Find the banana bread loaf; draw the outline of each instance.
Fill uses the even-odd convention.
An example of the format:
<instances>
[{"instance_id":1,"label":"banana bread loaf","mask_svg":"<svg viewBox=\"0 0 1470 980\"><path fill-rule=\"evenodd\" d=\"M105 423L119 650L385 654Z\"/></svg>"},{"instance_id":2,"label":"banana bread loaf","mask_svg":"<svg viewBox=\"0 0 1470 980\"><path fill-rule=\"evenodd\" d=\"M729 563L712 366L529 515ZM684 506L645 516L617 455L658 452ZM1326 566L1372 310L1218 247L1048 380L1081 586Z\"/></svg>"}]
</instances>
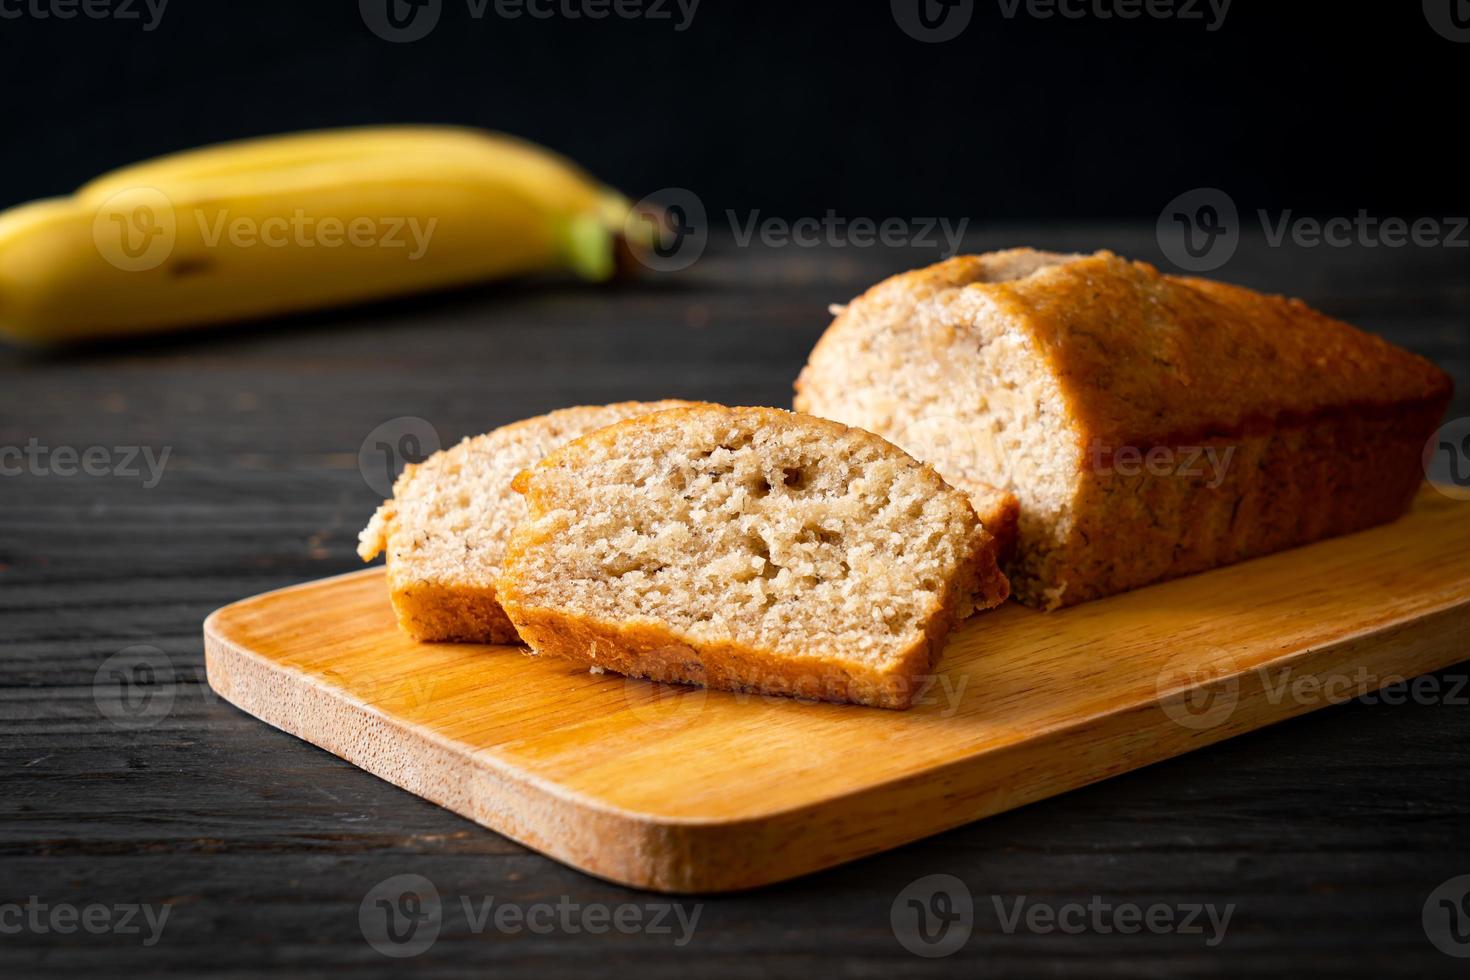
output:
<instances>
[{"instance_id":1,"label":"banana bread loaf","mask_svg":"<svg viewBox=\"0 0 1470 980\"><path fill-rule=\"evenodd\" d=\"M1394 520L1406 510L1422 478L1420 451L1446 409L1452 388L1448 377L1428 361L1289 299L1205 280L1168 275L1108 253L1064 255L1019 250L956 258L885 280L842 309L813 352L796 385L796 408L870 430L916 452L957 487L980 481L1012 491L1021 500L1018 551L1008 568L1019 600L1045 609L1062 606ZM943 440L916 440L907 434L927 426L946 429Z\"/></svg>"}]
</instances>

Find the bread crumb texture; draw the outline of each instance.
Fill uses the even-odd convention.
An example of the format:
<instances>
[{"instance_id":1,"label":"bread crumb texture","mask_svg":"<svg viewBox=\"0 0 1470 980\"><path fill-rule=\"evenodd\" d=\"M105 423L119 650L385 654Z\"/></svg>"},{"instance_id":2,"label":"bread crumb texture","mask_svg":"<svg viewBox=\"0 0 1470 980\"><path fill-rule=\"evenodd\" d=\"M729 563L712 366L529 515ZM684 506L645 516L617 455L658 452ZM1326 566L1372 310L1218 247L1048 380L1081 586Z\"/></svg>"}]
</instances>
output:
<instances>
[{"instance_id":1,"label":"bread crumb texture","mask_svg":"<svg viewBox=\"0 0 1470 980\"><path fill-rule=\"evenodd\" d=\"M796 409L875 431L932 465L957 488L999 487L1020 499L1016 554L1007 566L1018 598L1036 607L1055 608L1392 520L1405 512L1421 479L1420 451L1449 403L1451 381L1430 362L1293 300L1195 278L1172 276L1106 252L1073 256L1021 249L953 259L885 280L845 306L818 343L797 383Z\"/></svg>"},{"instance_id":2,"label":"bread crumb texture","mask_svg":"<svg viewBox=\"0 0 1470 980\"><path fill-rule=\"evenodd\" d=\"M943 482L934 471L870 432L775 409L701 405L651 414L594 432L565 446L518 479L529 513L510 543L497 588L510 618L534 650L640 677L906 708L955 620L1003 601L1009 587L996 565L994 539L984 531L966 497Z\"/></svg>"},{"instance_id":3,"label":"bread crumb texture","mask_svg":"<svg viewBox=\"0 0 1470 980\"><path fill-rule=\"evenodd\" d=\"M515 631L496 598L495 582L511 531L526 512L524 501L510 486L516 474L574 438L625 418L691 403L669 400L572 407L515 423L463 441L405 469L395 482L393 499L383 503L360 535L358 553L365 562L385 552L391 598L400 627L421 641L517 642Z\"/></svg>"}]
</instances>

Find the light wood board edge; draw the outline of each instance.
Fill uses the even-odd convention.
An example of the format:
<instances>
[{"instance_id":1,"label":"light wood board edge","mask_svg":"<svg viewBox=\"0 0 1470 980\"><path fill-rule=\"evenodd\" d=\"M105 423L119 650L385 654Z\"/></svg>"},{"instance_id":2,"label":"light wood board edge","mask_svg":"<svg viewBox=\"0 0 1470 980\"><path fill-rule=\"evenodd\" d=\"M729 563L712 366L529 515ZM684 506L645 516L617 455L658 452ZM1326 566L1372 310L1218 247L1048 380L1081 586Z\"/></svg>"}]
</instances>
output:
<instances>
[{"instance_id":1,"label":"light wood board edge","mask_svg":"<svg viewBox=\"0 0 1470 980\"><path fill-rule=\"evenodd\" d=\"M756 818L732 821L670 818L618 809L567 791L482 751L403 725L318 678L235 646L215 628L218 611L205 622L206 669L210 686L233 705L399 786L581 871L624 885L680 895L750 889L838 865L1184 753L1464 660L1470 643L1470 601L1463 600L1422 618L1394 623L1282 658L1265 668L1223 672L1206 682L1101 713L1003 750L974 755L834 799ZM1202 729L1179 723L1166 708L1184 697L1235 697L1234 708L1224 722ZM1349 681L1333 701L1292 700L1273 692L1283 670L1294 678Z\"/></svg>"}]
</instances>

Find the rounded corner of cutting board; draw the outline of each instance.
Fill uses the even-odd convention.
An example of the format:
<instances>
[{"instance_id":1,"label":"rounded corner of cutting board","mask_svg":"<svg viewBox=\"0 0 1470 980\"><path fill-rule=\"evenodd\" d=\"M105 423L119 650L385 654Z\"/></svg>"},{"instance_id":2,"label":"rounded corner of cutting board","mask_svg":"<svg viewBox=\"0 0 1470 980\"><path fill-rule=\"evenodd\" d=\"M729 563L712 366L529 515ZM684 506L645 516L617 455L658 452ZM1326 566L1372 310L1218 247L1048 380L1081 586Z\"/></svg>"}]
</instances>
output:
<instances>
[{"instance_id":1,"label":"rounded corner of cutting board","mask_svg":"<svg viewBox=\"0 0 1470 980\"><path fill-rule=\"evenodd\" d=\"M540 664L528 669L504 660L488 670L508 686L485 690L487 647L413 643L396 630L380 565L222 606L203 622L210 686L239 708L389 781L581 871L631 887L682 895L739 891L812 873L1307 712L1315 706L1267 699L1261 671L1327 674L1366 665L1381 681L1435 670L1463 660L1470 638L1470 527L1452 501L1428 490L1405 522L1046 615L1015 607L967 623L946 654L941 674L975 681L951 718L932 710L892 712L710 702L694 726L669 734L631 724L622 685ZM1217 639L1241 659L1240 670L1176 689L1159 687L1159 668L1187 641L1205 645ZM1162 700L1233 683L1240 704L1228 724L1200 731L1171 721ZM405 672L431 681L449 672L450 694L421 703L391 689ZM1326 563L1335 569L1331 590L1310 572ZM688 798L696 782L711 803L692 807Z\"/></svg>"},{"instance_id":2,"label":"rounded corner of cutting board","mask_svg":"<svg viewBox=\"0 0 1470 980\"><path fill-rule=\"evenodd\" d=\"M582 794L504 762L492 749L473 750L443 744L391 718L375 717L371 705L346 701L329 704L334 695L330 686L314 681L310 673L261 655L232 634L228 605L205 620L205 657L209 685L227 702L279 729L326 750L383 779L585 873L620 885L669 894L712 894L755 888L819 869L815 866L761 864L748 859L769 835L766 815L734 820L625 808ZM361 737L364 726L369 733L390 732L400 755L413 756L410 765L392 766L393 753L374 753L368 746L375 739ZM828 865L846 858L832 857Z\"/></svg>"}]
</instances>

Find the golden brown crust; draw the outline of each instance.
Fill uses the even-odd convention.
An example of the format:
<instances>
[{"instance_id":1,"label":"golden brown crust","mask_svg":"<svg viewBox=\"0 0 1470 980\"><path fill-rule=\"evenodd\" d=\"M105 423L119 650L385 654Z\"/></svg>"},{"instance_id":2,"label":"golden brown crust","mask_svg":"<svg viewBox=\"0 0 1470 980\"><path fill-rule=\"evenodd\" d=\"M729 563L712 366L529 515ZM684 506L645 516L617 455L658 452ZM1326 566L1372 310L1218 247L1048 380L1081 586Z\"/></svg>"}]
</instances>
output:
<instances>
[{"instance_id":1,"label":"golden brown crust","mask_svg":"<svg viewBox=\"0 0 1470 980\"><path fill-rule=\"evenodd\" d=\"M498 644L520 643L513 625L498 602L494 587L476 587L418 580L404 580L394 577L390 571L389 579L390 597L399 626L408 635L421 642L472 642Z\"/></svg>"},{"instance_id":2,"label":"golden brown crust","mask_svg":"<svg viewBox=\"0 0 1470 980\"><path fill-rule=\"evenodd\" d=\"M1407 509L1421 477L1418 453L1448 404L1452 386L1447 374L1425 360L1294 300L1207 280L1160 275L1153 267L1104 252L998 287L1033 333L1071 405L1084 458L1082 487L1074 509L1079 518L1061 564L1042 582L1021 577L1017 594L1035 606L1062 606L1392 521ZM1144 454L1159 446L1176 453L1209 446L1235 454L1220 486L1209 487L1174 474L1122 476L1110 457L1122 446Z\"/></svg>"},{"instance_id":3,"label":"golden brown crust","mask_svg":"<svg viewBox=\"0 0 1470 980\"><path fill-rule=\"evenodd\" d=\"M1350 407L1448 400L1451 380L1432 363L1294 300L1208 280L1163 275L1150 265L1103 253L1050 267L1024 279L989 286L1027 326L1083 428L1083 440L1144 447L1198 441L1201 437L1239 435L1253 424L1279 425Z\"/></svg>"},{"instance_id":4,"label":"golden brown crust","mask_svg":"<svg viewBox=\"0 0 1470 980\"><path fill-rule=\"evenodd\" d=\"M1068 257L1023 250L959 257L879 283L846 308L823 335L797 385L797 408L841 417L849 405L833 386L847 360L861 360L858 337L870 309L884 309L889 330L922 311L940 323L960 323L980 309L997 313L1025 339L1040 373L1055 383L1066 418L1064 457L1076 471L1070 528L1063 543L1020 541L1018 558L1008 566L1018 600L1051 609L1393 520L1405 511L1421 476L1419 452L1449 403L1452 381L1432 363L1294 300L1195 278L1170 276L1107 252ZM1178 456L1207 449L1234 454L1218 482L1172 472L1123 472L1113 463L1119 450L1143 457L1156 449ZM1029 487L1017 483L1023 505Z\"/></svg>"},{"instance_id":5,"label":"golden brown crust","mask_svg":"<svg viewBox=\"0 0 1470 980\"><path fill-rule=\"evenodd\" d=\"M1005 600L1009 586L988 551L989 562L979 557L964 573L965 584L947 591L942 611L928 622L924 637L906 650L892 670L857 670L852 662L822 657L794 658L733 643L711 644L691 639L658 623L609 622L553 609L520 604L507 597L505 603L521 639L538 655L553 656L590 667L657 681L693 684L721 690L772 694L896 709L908 709L937 664L945 639L956 623L956 605L965 586L977 589L989 608Z\"/></svg>"},{"instance_id":6,"label":"golden brown crust","mask_svg":"<svg viewBox=\"0 0 1470 980\"><path fill-rule=\"evenodd\" d=\"M897 668L886 672L854 670L852 663L813 657L800 660L732 643L695 642L659 624L611 622L545 608L511 606L520 635L535 653L647 680L697 685L720 690L778 695L897 709L908 709L938 656L934 634L946 635L951 627L936 623L924 639L906 650Z\"/></svg>"},{"instance_id":7,"label":"golden brown crust","mask_svg":"<svg viewBox=\"0 0 1470 980\"><path fill-rule=\"evenodd\" d=\"M981 290L1025 327L1085 429L1082 439L1145 447L1242 433L1252 426L1309 421L1323 413L1350 408L1448 401L1453 385L1448 375L1429 361L1292 299L1204 279L1161 274L1148 263L1125 260L1106 250L1044 266L1021 278L996 280L1000 274L1037 253L1027 248L976 256L961 256L889 278L854 300L821 337L811 356L843 342L851 312L879 293L904 292L917 304L952 289ZM796 385L798 411L812 411L805 372Z\"/></svg>"},{"instance_id":8,"label":"golden brown crust","mask_svg":"<svg viewBox=\"0 0 1470 980\"><path fill-rule=\"evenodd\" d=\"M1044 579L1014 566L1018 600L1043 608L1057 608L1390 522L1405 514L1421 482L1420 455L1423 441L1438 423L1442 410L1438 405L1372 413L1325 412L1314 420L1213 441L1207 447L1234 455L1220 485L1212 487L1172 475L1121 475L1115 467L1086 472L1076 506L1078 521L1056 565Z\"/></svg>"},{"instance_id":9,"label":"golden brown crust","mask_svg":"<svg viewBox=\"0 0 1470 980\"><path fill-rule=\"evenodd\" d=\"M511 539L498 583L502 604L522 638L536 654L554 656L592 667L659 681L696 684L723 690L759 692L900 709L909 707L933 667L962 607L991 608L1009 596L1009 583L997 564L994 538L977 528L974 547L943 591L940 606L925 625L923 636L880 669L822 651L809 651L801 657L730 642L712 643L682 634L671 626L654 620L610 621L523 601L516 569L528 552L547 544L534 523L548 509L540 474L555 467L575 466L579 455L594 443L615 444L624 432L652 424L679 426L700 412L753 413L767 426L815 425L830 428L834 436L850 436L880 444L889 452L896 449L874 434L823 419L797 417L778 409L731 409L713 405L697 405L626 420L576 439L517 477L515 487L527 497L528 517ZM936 493L953 492L928 465L920 467Z\"/></svg>"}]
</instances>

